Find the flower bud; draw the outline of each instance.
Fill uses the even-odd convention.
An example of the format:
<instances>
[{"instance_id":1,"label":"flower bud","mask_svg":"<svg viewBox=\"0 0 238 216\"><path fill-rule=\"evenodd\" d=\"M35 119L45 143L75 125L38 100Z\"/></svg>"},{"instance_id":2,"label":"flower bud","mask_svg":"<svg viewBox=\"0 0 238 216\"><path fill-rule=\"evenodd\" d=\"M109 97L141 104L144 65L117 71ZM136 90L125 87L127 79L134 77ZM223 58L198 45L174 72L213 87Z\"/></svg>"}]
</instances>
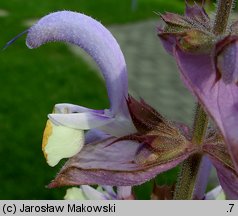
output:
<instances>
[{"instance_id":1,"label":"flower bud","mask_svg":"<svg viewBox=\"0 0 238 216\"><path fill-rule=\"evenodd\" d=\"M179 43L181 47L184 51L187 51L193 53L206 53L210 51L213 45L213 37L199 30L193 29L194 30L187 31L184 35L184 36L180 38Z\"/></svg>"},{"instance_id":2,"label":"flower bud","mask_svg":"<svg viewBox=\"0 0 238 216\"><path fill-rule=\"evenodd\" d=\"M161 15L162 20L165 22L165 26L162 28L158 28L159 32L159 36L161 39L166 50L171 54L173 53L173 47L178 44L181 48L181 49L187 52L194 53L209 53L214 44L214 35L211 31L211 24L208 16L203 9L197 5L193 7L187 6L185 16L169 13L164 14L166 15Z\"/></svg>"}]
</instances>

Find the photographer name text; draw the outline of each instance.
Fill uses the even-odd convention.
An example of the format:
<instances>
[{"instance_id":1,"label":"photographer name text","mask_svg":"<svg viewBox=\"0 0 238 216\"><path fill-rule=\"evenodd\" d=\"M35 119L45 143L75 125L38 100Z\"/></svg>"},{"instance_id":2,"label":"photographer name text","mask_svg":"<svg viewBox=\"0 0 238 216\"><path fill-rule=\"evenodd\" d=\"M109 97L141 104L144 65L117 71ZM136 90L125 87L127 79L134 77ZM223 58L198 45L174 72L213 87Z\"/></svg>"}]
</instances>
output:
<instances>
[{"instance_id":1,"label":"photographer name text","mask_svg":"<svg viewBox=\"0 0 238 216\"><path fill-rule=\"evenodd\" d=\"M70 213L78 213L76 212L83 213L88 213L92 212L97 213L115 213L116 211L116 205L114 204L100 205L89 205L81 204L77 205L77 204L57 205L48 205L50 204L42 205L29 205L23 204L19 207L14 204L10 205L3 205L3 210L4 214L10 213L14 214L18 212L19 213L61 213L65 212Z\"/></svg>"}]
</instances>

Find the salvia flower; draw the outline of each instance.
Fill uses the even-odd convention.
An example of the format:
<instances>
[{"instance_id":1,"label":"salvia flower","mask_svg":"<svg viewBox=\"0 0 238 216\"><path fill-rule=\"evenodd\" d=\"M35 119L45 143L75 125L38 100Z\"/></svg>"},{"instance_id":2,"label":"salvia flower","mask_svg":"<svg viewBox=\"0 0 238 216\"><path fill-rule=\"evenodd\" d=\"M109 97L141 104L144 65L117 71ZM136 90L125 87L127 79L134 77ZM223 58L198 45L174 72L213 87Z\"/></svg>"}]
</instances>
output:
<instances>
[{"instance_id":1,"label":"salvia flower","mask_svg":"<svg viewBox=\"0 0 238 216\"><path fill-rule=\"evenodd\" d=\"M94 184L120 186L131 186L140 184L153 178L160 173L168 170L176 166L192 154L198 150L196 146L191 143L186 136L186 132L184 132L181 125L181 130L174 124L167 121L157 112L151 107L144 102L138 102L129 96L128 105L132 119L138 132L118 138L112 136L104 139L98 139L85 145L79 153L69 159L54 180L50 183L49 187L55 187L67 185L73 186L85 184L89 185ZM86 135L86 140L88 139Z\"/></svg>"},{"instance_id":2,"label":"salvia flower","mask_svg":"<svg viewBox=\"0 0 238 216\"><path fill-rule=\"evenodd\" d=\"M238 176L222 136L218 130L212 130L206 135L203 145L197 145L192 142L192 134L189 128L185 125L167 120L154 109L142 100L138 101L128 95L126 64L122 53L114 37L97 21L85 15L68 11L60 11L44 17L30 29L27 38L27 45L31 48L35 48L47 42L54 41L70 42L79 46L89 53L98 64L105 79L111 106L109 110L94 110L70 104L59 104L55 106L54 113L49 115L50 123L45 129L43 144L43 149L50 165L55 165L62 157L71 157L62 168L54 180L50 183L49 187L88 185L132 186L141 184L153 178L158 174L176 166L194 154L207 155L209 159L217 169L221 185L228 198L233 199L238 198ZM176 38L184 34L183 31L192 27L185 18L179 17L179 28L182 24L182 29L176 28L171 30L167 29L166 35L162 36L166 48L173 53L182 69L184 81L199 99L207 107L207 92L214 88L220 93L217 86L221 83L223 89L227 86L216 72L208 71L207 64L199 66L199 72L192 63L197 62L207 63L211 59L206 47L199 47L200 43L193 34L193 32L189 32L189 37L193 38L193 45L190 40L182 42ZM187 16L195 22L196 28L203 26L202 31L196 33L200 38L209 36L209 19L202 8L196 6L187 8ZM223 108L217 109L218 104L214 103L215 98L211 98L213 102L209 102L215 110L215 114L220 115ZM187 73L192 75L195 83L203 86L194 86L191 80L187 79ZM71 145L76 149L68 154L67 146ZM195 198L203 199L205 192L204 188L200 195ZM82 130L88 130L86 137L82 139ZM206 72L214 78L213 82L206 76ZM168 21L173 20L177 16L169 15ZM183 63L191 58L192 65ZM217 120L214 115L208 106L209 113ZM198 54L194 51L194 47L198 47ZM211 40L206 38L210 48ZM223 135L225 131L220 128ZM200 184L196 187L202 188ZM57 160L53 158L57 155ZM205 26L202 21L206 22ZM191 57L196 54L195 58ZM229 102L226 106L230 106Z\"/></svg>"},{"instance_id":3,"label":"salvia flower","mask_svg":"<svg viewBox=\"0 0 238 216\"><path fill-rule=\"evenodd\" d=\"M82 14L68 11L61 11L49 15L39 20L39 22L29 29L27 40L28 47L35 48L47 42L54 41L61 41L73 43L81 47L92 56L98 64L105 79L111 106L109 110L94 110L70 104L59 104L55 106L54 113L49 115L50 123L46 128L43 141L43 150L46 154L49 165L56 165L60 158L67 157L62 153L68 153L67 147L73 143L76 144L75 150L66 156L70 158L55 179L49 186L53 187L67 185L97 184L101 185L128 186L140 184L154 177L160 173L176 166L193 153L196 149L187 139L183 133L174 124L170 123L166 120L152 108L144 102L138 102L131 97L128 98L128 88L126 66L123 55L116 41L109 31L94 19ZM82 130L89 130L85 139L81 136ZM146 134L136 134L137 130L142 133L150 133L146 141ZM55 151L56 147L60 149L60 153ZM49 158L54 159L57 153L57 160L50 160Z\"/></svg>"},{"instance_id":4,"label":"salvia flower","mask_svg":"<svg viewBox=\"0 0 238 216\"><path fill-rule=\"evenodd\" d=\"M226 199L223 189L222 191L222 187L220 185L216 187L212 190L207 193L204 199L207 200L224 200Z\"/></svg>"},{"instance_id":5,"label":"salvia flower","mask_svg":"<svg viewBox=\"0 0 238 216\"><path fill-rule=\"evenodd\" d=\"M86 130L94 128L100 128L101 130L116 136L124 135L136 130L131 122L126 104L126 100L128 93L128 87L126 65L123 55L118 44L109 31L98 22L91 18L82 14L66 11L62 11L51 14L43 18L35 25L29 29L26 43L29 48L36 48L45 43L52 41L63 41L78 45L88 53L95 60L99 67L106 82L109 97L111 106L110 109L100 110L95 110L71 104L57 104L54 109L54 113L49 115L49 120L45 132L43 146L43 150L49 164L53 166L57 164L61 158L73 156L82 148L84 142L82 130ZM67 152L68 144L74 147L74 151ZM56 144L56 140L61 140L62 145ZM62 135L65 126L69 128ZM63 139L61 137L69 134ZM57 155L56 150L60 152ZM62 152L60 149L64 149ZM52 157L52 152L54 152Z\"/></svg>"},{"instance_id":6,"label":"salvia flower","mask_svg":"<svg viewBox=\"0 0 238 216\"><path fill-rule=\"evenodd\" d=\"M96 188L86 185L81 185L79 189L79 187L68 188L65 196L64 199L69 200L130 200L134 199L130 186L126 187L118 187L116 193L113 187L109 186L99 186Z\"/></svg>"}]
</instances>

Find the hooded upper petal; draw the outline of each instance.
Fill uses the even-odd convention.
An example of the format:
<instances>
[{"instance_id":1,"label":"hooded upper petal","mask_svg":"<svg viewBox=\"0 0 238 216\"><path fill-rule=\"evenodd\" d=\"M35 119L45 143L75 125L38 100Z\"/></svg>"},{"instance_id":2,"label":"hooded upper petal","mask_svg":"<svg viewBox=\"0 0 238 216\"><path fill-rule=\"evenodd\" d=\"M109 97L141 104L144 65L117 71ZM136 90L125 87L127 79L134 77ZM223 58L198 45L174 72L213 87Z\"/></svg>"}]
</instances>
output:
<instances>
[{"instance_id":1,"label":"hooded upper petal","mask_svg":"<svg viewBox=\"0 0 238 216\"><path fill-rule=\"evenodd\" d=\"M227 144L234 163L237 170L238 170L238 104L238 88L236 84L232 84L226 85L222 79L217 80L217 76L214 65L213 58L209 54L205 55L195 55L183 52L178 46L174 53L178 65L185 83L192 92L199 100L205 109L210 115L216 123L222 133Z\"/></svg>"},{"instance_id":2,"label":"hooded upper petal","mask_svg":"<svg viewBox=\"0 0 238 216\"><path fill-rule=\"evenodd\" d=\"M136 131L130 119L126 103L126 99L128 95L128 89L126 65L124 57L118 44L114 37L111 34L102 24L88 16L79 13L67 11L62 11L47 15L41 19L33 26L29 29L26 44L31 48L36 48L47 42L58 41L68 42L77 45L86 51L97 63L105 79L111 106L110 109L100 110L93 110L80 106L69 104L57 104L55 107L55 113L48 115L49 119L55 124L69 127L80 130L86 130L94 128L98 128L114 136L118 136L128 134Z\"/></svg>"},{"instance_id":3,"label":"hooded upper petal","mask_svg":"<svg viewBox=\"0 0 238 216\"><path fill-rule=\"evenodd\" d=\"M96 61L106 81L111 107L111 111L115 113L119 112L124 104L125 99L128 93L127 72L125 60L118 43L112 35L102 24L90 17L79 13L68 11L60 11L48 15L39 20L35 25L30 28L28 34L26 42L29 48L36 48L47 42L58 41L68 42L79 46L83 49Z\"/></svg>"}]
</instances>

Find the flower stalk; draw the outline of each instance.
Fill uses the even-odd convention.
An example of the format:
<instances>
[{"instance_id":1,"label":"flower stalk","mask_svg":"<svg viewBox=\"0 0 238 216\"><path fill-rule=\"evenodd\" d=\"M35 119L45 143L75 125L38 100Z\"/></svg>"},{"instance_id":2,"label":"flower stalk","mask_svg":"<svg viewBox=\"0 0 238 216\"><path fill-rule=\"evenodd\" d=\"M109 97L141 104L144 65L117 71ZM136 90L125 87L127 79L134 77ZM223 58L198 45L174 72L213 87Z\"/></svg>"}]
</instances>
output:
<instances>
[{"instance_id":1,"label":"flower stalk","mask_svg":"<svg viewBox=\"0 0 238 216\"><path fill-rule=\"evenodd\" d=\"M200 164L202 160L202 155L200 154L194 154L182 163L181 171L180 172L174 195L174 200L192 200L196 184L199 171Z\"/></svg>"},{"instance_id":2,"label":"flower stalk","mask_svg":"<svg viewBox=\"0 0 238 216\"><path fill-rule=\"evenodd\" d=\"M206 134L206 131L208 123L208 117L206 113L203 109L199 103L196 108L195 118L194 121L193 132L192 143L193 143L197 145L201 145Z\"/></svg>"},{"instance_id":3,"label":"flower stalk","mask_svg":"<svg viewBox=\"0 0 238 216\"><path fill-rule=\"evenodd\" d=\"M193 196L198 176L201 162L202 160L202 154L196 153L183 162L182 165L175 191L174 198L176 200L189 200L193 199ZM208 123L208 117L204 110L203 109L200 104L198 104L195 116L194 123L192 142L197 145L201 145L202 144L206 134L206 131Z\"/></svg>"},{"instance_id":4,"label":"flower stalk","mask_svg":"<svg viewBox=\"0 0 238 216\"><path fill-rule=\"evenodd\" d=\"M213 32L215 35L219 35L223 34L226 30L228 23L230 15L234 1L235 0L219 0L218 3L217 7L217 11L214 25Z\"/></svg>"}]
</instances>

